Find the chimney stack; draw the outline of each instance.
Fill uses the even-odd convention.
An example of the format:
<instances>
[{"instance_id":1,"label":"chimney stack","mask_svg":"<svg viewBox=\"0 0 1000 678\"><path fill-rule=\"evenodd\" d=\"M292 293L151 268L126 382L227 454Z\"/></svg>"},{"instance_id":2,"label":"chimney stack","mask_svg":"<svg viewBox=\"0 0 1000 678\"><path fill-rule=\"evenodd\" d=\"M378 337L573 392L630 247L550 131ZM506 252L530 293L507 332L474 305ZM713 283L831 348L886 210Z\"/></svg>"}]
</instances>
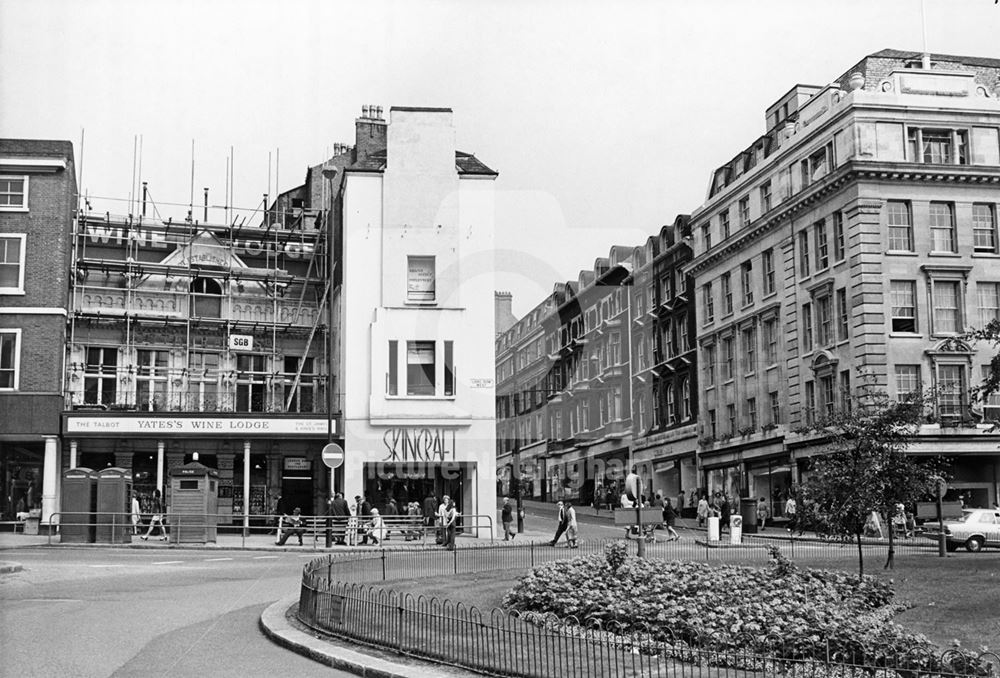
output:
<instances>
[{"instance_id":1,"label":"chimney stack","mask_svg":"<svg viewBox=\"0 0 1000 678\"><path fill-rule=\"evenodd\" d=\"M512 294L508 291L495 291L495 331L498 335L505 332L517 322L517 320L512 311Z\"/></svg>"},{"instance_id":2,"label":"chimney stack","mask_svg":"<svg viewBox=\"0 0 1000 678\"><path fill-rule=\"evenodd\" d=\"M387 124L381 117L382 106L373 105L362 105L362 116L356 120L356 137L355 141L356 157L356 162L361 162L378 152L385 151L387 142Z\"/></svg>"}]
</instances>

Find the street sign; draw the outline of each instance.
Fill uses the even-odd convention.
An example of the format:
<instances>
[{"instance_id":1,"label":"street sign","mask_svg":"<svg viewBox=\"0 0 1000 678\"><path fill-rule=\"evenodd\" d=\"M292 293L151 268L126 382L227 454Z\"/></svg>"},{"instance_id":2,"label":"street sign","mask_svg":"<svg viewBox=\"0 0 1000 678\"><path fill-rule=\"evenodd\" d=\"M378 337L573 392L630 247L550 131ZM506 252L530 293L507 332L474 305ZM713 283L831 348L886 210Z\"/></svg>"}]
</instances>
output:
<instances>
[{"instance_id":1,"label":"street sign","mask_svg":"<svg viewBox=\"0 0 1000 678\"><path fill-rule=\"evenodd\" d=\"M947 493L948 489L947 482L940 476L936 476L935 481L937 496L942 500Z\"/></svg>"},{"instance_id":2,"label":"street sign","mask_svg":"<svg viewBox=\"0 0 1000 678\"><path fill-rule=\"evenodd\" d=\"M633 502L641 499L643 483L641 477L634 473L629 473L625 480L626 490L626 496Z\"/></svg>"},{"instance_id":3,"label":"street sign","mask_svg":"<svg viewBox=\"0 0 1000 678\"><path fill-rule=\"evenodd\" d=\"M333 469L339 468L344 463L344 451L337 443L328 443L322 450L322 459L324 463L328 468Z\"/></svg>"}]
</instances>

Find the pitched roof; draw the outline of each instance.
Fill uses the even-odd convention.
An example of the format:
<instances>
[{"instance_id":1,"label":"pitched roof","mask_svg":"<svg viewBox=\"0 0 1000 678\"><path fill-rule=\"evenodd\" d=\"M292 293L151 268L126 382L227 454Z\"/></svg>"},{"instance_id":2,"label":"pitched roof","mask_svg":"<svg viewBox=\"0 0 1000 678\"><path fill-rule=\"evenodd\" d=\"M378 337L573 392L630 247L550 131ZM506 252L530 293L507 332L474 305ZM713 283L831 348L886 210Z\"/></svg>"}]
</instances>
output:
<instances>
[{"instance_id":1,"label":"pitched roof","mask_svg":"<svg viewBox=\"0 0 1000 678\"><path fill-rule=\"evenodd\" d=\"M491 169L471 154L456 150L456 169L460 175L498 176L498 172ZM348 169L356 171L379 172L385 170L387 153L384 149L372 153L366 157L350 165Z\"/></svg>"}]
</instances>

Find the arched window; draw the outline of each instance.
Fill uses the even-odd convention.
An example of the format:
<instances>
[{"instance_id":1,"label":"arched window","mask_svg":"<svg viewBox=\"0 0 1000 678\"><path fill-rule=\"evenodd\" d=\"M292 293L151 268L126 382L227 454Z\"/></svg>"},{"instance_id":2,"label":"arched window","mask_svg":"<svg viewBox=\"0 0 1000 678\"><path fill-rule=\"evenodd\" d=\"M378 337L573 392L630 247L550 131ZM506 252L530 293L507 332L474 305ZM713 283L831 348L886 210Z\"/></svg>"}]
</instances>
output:
<instances>
[{"instance_id":1,"label":"arched window","mask_svg":"<svg viewBox=\"0 0 1000 678\"><path fill-rule=\"evenodd\" d=\"M198 277L193 280L190 286L191 299L190 310L192 317L206 317L217 318L221 317L221 301L222 289L218 282L209 278Z\"/></svg>"}]
</instances>

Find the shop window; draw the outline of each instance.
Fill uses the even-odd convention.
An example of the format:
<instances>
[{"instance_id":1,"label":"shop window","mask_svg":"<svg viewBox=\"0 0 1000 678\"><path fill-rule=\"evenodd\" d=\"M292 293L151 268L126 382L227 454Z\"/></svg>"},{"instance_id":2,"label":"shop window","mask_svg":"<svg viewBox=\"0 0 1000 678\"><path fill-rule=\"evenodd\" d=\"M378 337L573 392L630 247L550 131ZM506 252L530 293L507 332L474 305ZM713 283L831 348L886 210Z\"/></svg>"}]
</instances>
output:
<instances>
[{"instance_id":1,"label":"shop window","mask_svg":"<svg viewBox=\"0 0 1000 678\"><path fill-rule=\"evenodd\" d=\"M2 234L0 238L0 294L24 294L25 259L25 248L26 234Z\"/></svg>"},{"instance_id":2,"label":"shop window","mask_svg":"<svg viewBox=\"0 0 1000 678\"><path fill-rule=\"evenodd\" d=\"M19 366L21 329L0 329L0 390L17 390L19 386Z\"/></svg>"}]
</instances>

